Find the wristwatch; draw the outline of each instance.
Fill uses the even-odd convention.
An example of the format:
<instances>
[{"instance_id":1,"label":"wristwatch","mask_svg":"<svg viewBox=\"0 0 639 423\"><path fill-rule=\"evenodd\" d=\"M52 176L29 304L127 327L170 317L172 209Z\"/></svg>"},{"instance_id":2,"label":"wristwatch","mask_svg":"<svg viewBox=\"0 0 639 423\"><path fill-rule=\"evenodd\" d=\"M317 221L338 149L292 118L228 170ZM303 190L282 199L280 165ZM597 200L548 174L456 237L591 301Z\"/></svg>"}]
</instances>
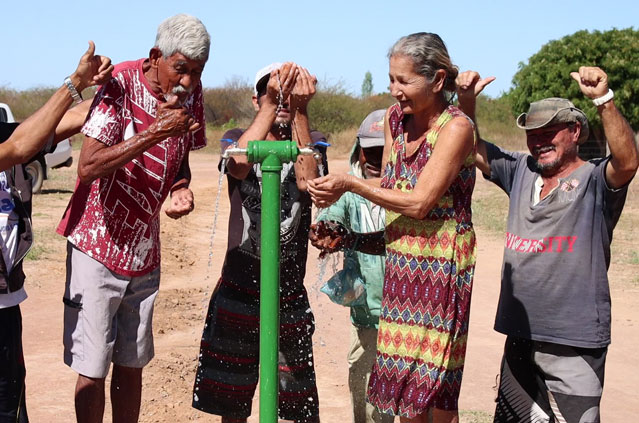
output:
<instances>
[{"instance_id":1,"label":"wristwatch","mask_svg":"<svg viewBox=\"0 0 639 423\"><path fill-rule=\"evenodd\" d=\"M69 77L64 78L64 83L69 91L72 97L76 103L80 104L83 100L81 96L78 92L76 88L73 84Z\"/></svg>"}]
</instances>

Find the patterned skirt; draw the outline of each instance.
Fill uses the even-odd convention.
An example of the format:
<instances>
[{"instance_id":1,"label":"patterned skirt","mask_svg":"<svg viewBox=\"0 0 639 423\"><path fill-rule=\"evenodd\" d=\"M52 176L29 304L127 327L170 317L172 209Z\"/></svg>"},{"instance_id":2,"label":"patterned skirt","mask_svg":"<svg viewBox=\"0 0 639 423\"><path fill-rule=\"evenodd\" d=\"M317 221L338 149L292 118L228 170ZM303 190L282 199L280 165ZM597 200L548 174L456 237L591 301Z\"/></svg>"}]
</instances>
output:
<instances>
[{"instance_id":1,"label":"patterned skirt","mask_svg":"<svg viewBox=\"0 0 639 423\"><path fill-rule=\"evenodd\" d=\"M446 410L457 410L466 348L472 283L475 263L475 243L474 230L470 229L453 235L449 245L453 251L452 256L411 254L409 249L402 251L387 249L386 271L378 336L377 355L368 389L368 400L382 412L411 418L424 413L431 407Z\"/></svg>"},{"instance_id":2,"label":"patterned skirt","mask_svg":"<svg viewBox=\"0 0 639 423\"><path fill-rule=\"evenodd\" d=\"M211 298L202 337L199 364L196 374L192 407L208 413L240 419L250 416L253 396L258 382L259 362L259 290L256 285L252 287L221 279ZM319 414L318 398L313 360L312 339L314 328L314 319L309 306L306 294L298 292L288 294L284 293L280 296L279 385L279 417L288 420L303 420Z\"/></svg>"}]
</instances>

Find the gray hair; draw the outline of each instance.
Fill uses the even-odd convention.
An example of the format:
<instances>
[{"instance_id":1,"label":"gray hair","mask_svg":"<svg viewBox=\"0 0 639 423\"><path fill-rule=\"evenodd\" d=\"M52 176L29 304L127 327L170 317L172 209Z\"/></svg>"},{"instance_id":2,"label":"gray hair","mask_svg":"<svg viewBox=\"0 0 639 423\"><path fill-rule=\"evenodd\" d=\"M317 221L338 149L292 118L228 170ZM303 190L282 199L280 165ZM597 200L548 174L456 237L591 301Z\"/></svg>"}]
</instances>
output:
<instances>
[{"instance_id":1,"label":"gray hair","mask_svg":"<svg viewBox=\"0 0 639 423\"><path fill-rule=\"evenodd\" d=\"M456 90L455 79L458 74L458 70L457 66L453 65L443 40L436 34L432 33L421 32L408 35L401 38L391 47L388 53L388 58L397 55L402 55L411 58L414 64L415 72L424 76L430 83L434 80L436 72L442 68L446 73L443 89L453 94Z\"/></svg>"},{"instance_id":2,"label":"gray hair","mask_svg":"<svg viewBox=\"0 0 639 423\"><path fill-rule=\"evenodd\" d=\"M198 18L184 14L178 14L165 20L159 25L156 38L155 45L161 52L163 57L167 58L178 52L192 60L208 60L210 45L210 37L204 25Z\"/></svg>"}]
</instances>

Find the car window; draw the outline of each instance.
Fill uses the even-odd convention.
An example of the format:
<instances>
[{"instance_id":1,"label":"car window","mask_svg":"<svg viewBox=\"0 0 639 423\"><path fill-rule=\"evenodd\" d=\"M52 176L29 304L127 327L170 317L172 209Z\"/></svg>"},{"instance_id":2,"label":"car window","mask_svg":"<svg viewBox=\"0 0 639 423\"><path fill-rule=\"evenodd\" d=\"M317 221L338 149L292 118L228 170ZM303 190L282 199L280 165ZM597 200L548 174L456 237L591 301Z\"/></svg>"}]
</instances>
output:
<instances>
[{"instance_id":1,"label":"car window","mask_svg":"<svg viewBox=\"0 0 639 423\"><path fill-rule=\"evenodd\" d=\"M0 122L7 122L8 120L7 113L5 109L1 107L0 108Z\"/></svg>"}]
</instances>

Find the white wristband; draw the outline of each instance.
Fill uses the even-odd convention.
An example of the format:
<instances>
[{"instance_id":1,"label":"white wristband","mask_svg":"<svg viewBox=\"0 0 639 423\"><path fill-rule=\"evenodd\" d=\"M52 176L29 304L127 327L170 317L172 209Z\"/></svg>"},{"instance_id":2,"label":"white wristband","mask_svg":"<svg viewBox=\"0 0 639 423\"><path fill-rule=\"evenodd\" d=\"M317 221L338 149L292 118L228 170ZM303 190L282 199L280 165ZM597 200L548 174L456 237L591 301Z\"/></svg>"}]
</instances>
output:
<instances>
[{"instance_id":1,"label":"white wristband","mask_svg":"<svg viewBox=\"0 0 639 423\"><path fill-rule=\"evenodd\" d=\"M593 99L592 100L593 104L598 107L608 102L614 98L614 94L612 90L610 88L607 93L604 95L600 97Z\"/></svg>"}]
</instances>

